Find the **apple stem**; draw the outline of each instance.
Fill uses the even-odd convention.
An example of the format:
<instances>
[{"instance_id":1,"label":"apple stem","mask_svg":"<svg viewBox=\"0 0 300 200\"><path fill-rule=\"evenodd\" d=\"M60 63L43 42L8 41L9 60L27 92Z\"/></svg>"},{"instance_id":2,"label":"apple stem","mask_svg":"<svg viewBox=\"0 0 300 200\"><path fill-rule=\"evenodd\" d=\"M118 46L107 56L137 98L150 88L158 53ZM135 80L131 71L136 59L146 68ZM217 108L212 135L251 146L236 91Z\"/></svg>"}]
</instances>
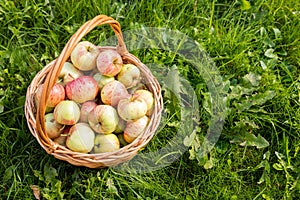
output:
<instances>
[{"instance_id":1,"label":"apple stem","mask_svg":"<svg viewBox=\"0 0 300 200\"><path fill-rule=\"evenodd\" d=\"M88 52L92 52L91 51L92 48L89 46L87 46L86 49Z\"/></svg>"},{"instance_id":2,"label":"apple stem","mask_svg":"<svg viewBox=\"0 0 300 200\"><path fill-rule=\"evenodd\" d=\"M130 98L130 101L133 101L140 95L133 93Z\"/></svg>"},{"instance_id":3,"label":"apple stem","mask_svg":"<svg viewBox=\"0 0 300 200\"><path fill-rule=\"evenodd\" d=\"M68 73L68 77L69 75L74 81L75 77L73 75Z\"/></svg>"}]
</instances>

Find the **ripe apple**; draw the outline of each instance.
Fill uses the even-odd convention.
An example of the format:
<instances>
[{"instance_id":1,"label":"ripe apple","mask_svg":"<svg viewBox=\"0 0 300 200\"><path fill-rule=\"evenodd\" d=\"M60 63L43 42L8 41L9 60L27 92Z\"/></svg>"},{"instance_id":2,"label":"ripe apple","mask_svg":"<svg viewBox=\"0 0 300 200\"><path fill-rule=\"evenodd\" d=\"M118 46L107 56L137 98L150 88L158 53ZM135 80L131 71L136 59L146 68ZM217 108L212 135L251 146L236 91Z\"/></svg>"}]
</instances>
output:
<instances>
[{"instance_id":1,"label":"ripe apple","mask_svg":"<svg viewBox=\"0 0 300 200\"><path fill-rule=\"evenodd\" d=\"M138 96L135 98L141 98L146 102L147 106L147 111L149 111L153 108L154 104L154 100L153 93L152 94L149 90L141 89L140 90L136 90L134 94L134 95Z\"/></svg>"},{"instance_id":2,"label":"ripe apple","mask_svg":"<svg viewBox=\"0 0 300 200\"><path fill-rule=\"evenodd\" d=\"M46 113L51 112L58 103L65 99L65 90L63 86L59 84L55 84L51 90L50 93L49 97L46 103ZM41 84L40 86L39 84L35 97L35 103L37 107L41 98L42 92L44 85L45 84Z\"/></svg>"},{"instance_id":3,"label":"ripe apple","mask_svg":"<svg viewBox=\"0 0 300 200\"><path fill-rule=\"evenodd\" d=\"M89 113L88 117L88 120L89 124L94 131L98 133L106 134L111 133L115 130L118 124L119 119L118 116L116 109L109 105L98 105Z\"/></svg>"},{"instance_id":4,"label":"ripe apple","mask_svg":"<svg viewBox=\"0 0 300 200\"><path fill-rule=\"evenodd\" d=\"M126 127L124 131L124 136L123 136L125 141L129 143L130 143L135 139L144 131L148 124L149 118L146 116L143 117L137 120L133 121L127 122Z\"/></svg>"},{"instance_id":5,"label":"ripe apple","mask_svg":"<svg viewBox=\"0 0 300 200\"><path fill-rule=\"evenodd\" d=\"M101 92L101 99L104 104L114 106L112 107L116 107L121 99L128 97L128 92L125 87L122 83L116 80L113 80L105 85L102 89Z\"/></svg>"},{"instance_id":6,"label":"ripe apple","mask_svg":"<svg viewBox=\"0 0 300 200\"><path fill-rule=\"evenodd\" d=\"M93 100L94 100L98 93L98 85L96 81L96 80L89 76L82 76L68 83L65 88L66 88L66 93L68 98L78 103L82 103L86 101Z\"/></svg>"},{"instance_id":7,"label":"ripe apple","mask_svg":"<svg viewBox=\"0 0 300 200\"><path fill-rule=\"evenodd\" d=\"M73 64L69 62L65 62L62 68L58 77L58 78L62 80L62 85L66 85L69 82L73 80L78 78L84 74L79 70L80 69L75 68Z\"/></svg>"},{"instance_id":8,"label":"ripe apple","mask_svg":"<svg viewBox=\"0 0 300 200\"><path fill-rule=\"evenodd\" d=\"M58 84L55 84L51 90L47 103L47 106L51 107L55 107L58 103L65 99L65 89L62 85Z\"/></svg>"},{"instance_id":9,"label":"ripe apple","mask_svg":"<svg viewBox=\"0 0 300 200\"><path fill-rule=\"evenodd\" d=\"M80 117L79 121L81 122L85 122L88 123L88 116L91 110L92 110L98 105L93 101L88 101L84 102L81 106L80 111Z\"/></svg>"},{"instance_id":10,"label":"ripe apple","mask_svg":"<svg viewBox=\"0 0 300 200\"><path fill-rule=\"evenodd\" d=\"M122 58L118 52L114 50L106 50L101 52L100 52L97 58L97 67L99 71L102 75L111 76L116 76L120 71L123 64Z\"/></svg>"},{"instance_id":11,"label":"ripe apple","mask_svg":"<svg viewBox=\"0 0 300 200\"><path fill-rule=\"evenodd\" d=\"M91 69L96 68L97 63L96 62L98 56L100 52L98 48L95 45L88 41L81 41L83 42L79 42L71 53L71 61L75 67L79 69L79 70L86 71L93 70Z\"/></svg>"},{"instance_id":12,"label":"ripe apple","mask_svg":"<svg viewBox=\"0 0 300 200\"><path fill-rule=\"evenodd\" d=\"M130 97L123 99L120 100L118 104L117 109L119 115L123 120L128 121L133 121L138 119L146 115L147 109L147 105L145 101L141 98L136 98L139 97L135 95L131 95Z\"/></svg>"},{"instance_id":13,"label":"ripe apple","mask_svg":"<svg viewBox=\"0 0 300 200\"><path fill-rule=\"evenodd\" d=\"M94 153L99 153L112 152L116 151L120 149L120 143L117 136L116 135L111 133L112 134L107 134L103 135L101 134L96 134L94 144Z\"/></svg>"},{"instance_id":14,"label":"ripe apple","mask_svg":"<svg viewBox=\"0 0 300 200\"><path fill-rule=\"evenodd\" d=\"M57 122L61 124L68 125L72 125L76 124L79 120L80 116L80 109L76 102L75 102L71 100L65 100L63 101L62 101L58 104L57 105L54 110L54 117Z\"/></svg>"},{"instance_id":15,"label":"ripe apple","mask_svg":"<svg viewBox=\"0 0 300 200\"><path fill-rule=\"evenodd\" d=\"M119 81L124 84L126 88L131 88L137 85L141 80L140 70L135 65L131 64L124 64L122 67L120 72L119 72L117 77L118 81Z\"/></svg>"},{"instance_id":16,"label":"ripe apple","mask_svg":"<svg viewBox=\"0 0 300 200\"><path fill-rule=\"evenodd\" d=\"M70 128L69 134L66 141L66 145L70 150L83 153L87 153L91 151L93 149L95 137L95 133L93 131L89 126L87 123L81 123L81 122L74 125Z\"/></svg>"},{"instance_id":17,"label":"ripe apple","mask_svg":"<svg viewBox=\"0 0 300 200\"><path fill-rule=\"evenodd\" d=\"M62 133L64 129L64 125L58 123L54 118L54 114L53 113L49 113L47 114L46 114L44 118L45 118L45 129L47 134L49 138L53 139L59 137L61 133Z\"/></svg>"},{"instance_id":18,"label":"ripe apple","mask_svg":"<svg viewBox=\"0 0 300 200\"><path fill-rule=\"evenodd\" d=\"M93 78L97 81L99 89L100 90L108 83L114 80L115 80L115 78L110 76L106 76L99 73L97 73L93 75Z\"/></svg>"}]
</instances>

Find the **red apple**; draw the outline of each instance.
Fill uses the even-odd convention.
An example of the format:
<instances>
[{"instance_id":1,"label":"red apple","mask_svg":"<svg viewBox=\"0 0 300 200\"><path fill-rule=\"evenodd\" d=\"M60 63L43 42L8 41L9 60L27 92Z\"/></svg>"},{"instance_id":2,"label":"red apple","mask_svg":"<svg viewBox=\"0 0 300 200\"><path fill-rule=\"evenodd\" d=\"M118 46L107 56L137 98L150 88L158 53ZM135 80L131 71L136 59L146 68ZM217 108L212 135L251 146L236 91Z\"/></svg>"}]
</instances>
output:
<instances>
[{"instance_id":1,"label":"red apple","mask_svg":"<svg viewBox=\"0 0 300 200\"><path fill-rule=\"evenodd\" d=\"M95 134L88 124L86 123L81 123L81 122L74 125L70 128L69 134L66 141L66 145L70 150L83 153L87 153L91 151L93 148L94 144Z\"/></svg>"},{"instance_id":2,"label":"red apple","mask_svg":"<svg viewBox=\"0 0 300 200\"><path fill-rule=\"evenodd\" d=\"M89 123L88 122L88 116L90 112L91 111L98 105L93 101L87 101L85 102L81 105L80 112L80 120L78 121L83 122Z\"/></svg>"},{"instance_id":3,"label":"red apple","mask_svg":"<svg viewBox=\"0 0 300 200\"><path fill-rule=\"evenodd\" d=\"M59 84L55 84L51 90L50 93L49 97L46 103L46 112L52 111L55 106L60 102L65 99L65 90L63 86ZM44 84L40 84L38 88L35 97L35 103L37 107L39 101L40 101Z\"/></svg>"},{"instance_id":4,"label":"red apple","mask_svg":"<svg viewBox=\"0 0 300 200\"><path fill-rule=\"evenodd\" d=\"M89 124L94 131L98 133L101 133L106 134L114 132L118 124L119 119L118 116L116 109L109 105L98 105L89 113L88 117L88 120Z\"/></svg>"},{"instance_id":5,"label":"red apple","mask_svg":"<svg viewBox=\"0 0 300 200\"><path fill-rule=\"evenodd\" d=\"M45 124L46 132L49 138L53 139L59 137L61 133L62 133L64 129L64 125L58 123L54 118L54 114L53 113L49 113L45 115Z\"/></svg>"},{"instance_id":6,"label":"red apple","mask_svg":"<svg viewBox=\"0 0 300 200\"><path fill-rule=\"evenodd\" d=\"M104 104L114 106L112 107L116 107L121 99L128 97L128 92L123 84L116 80L113 80L105 85L102 89L101 92L101 99Z\"/></svg>"},{"instance_id":7,"label":"red apple","mask_svg":"<svg viewBox=\"0 0 300 200\"><path fill-rule=\"evenodd\" d=\"M137 98L137 96L135 95L131 95L130 97L123 99L120 100L118 104L117 109L119 115L123 120L128 121L133 121L138 119L146 115L147 109L147 105L145 101L141 98Z\"/></svg>"},{"instance_id":8,"label":"red apple","mask_svg":"<svg viewBox=\"0 0 300 200\"><path fill-rule=\"evenodd\" d=\"M93 44L91 42L85 41L81 41L83 42L79 42L74 49L71 54L71 61L76 68L83 71L88 71L93 69L96 68L97 63L96 62L98 56L100 52L98 48Z\"/></svg>"},{"instance_id":9,"label":"red apple","mask_svg":"<svg viewBox=\"0 0 300 200\"><path fill-rule=\"evenodd\" d=\"M116 151L120 149L120 143L117 136L114 134L108 134L104 135L100 134L96 134L94 144L94 153L99 153L112 152Z\"/></svg>"},{"instance_id":10,"label":"red apple","mask_svg":"<svg viewBox=\"0 0 300 200\"><path fill-rule=\"evenodd\" d=\"M84 74L78 69L74 67L72 63L68 62L65 62L61 70L58 78L63 80L61 84L65 85L69 82L73 80L78 78Z\"/></svg>"},{"instance_id":11,"label":"red apple","mask_svg":"<svg viewBox=\"0 0 300 200\"><path fill-rule=\"evenodd\" d=\"M99 71L102 75L109 76L116 76L120 71L123 64L122 57L114 50L107 50L100 52L97 58L97 67Z\"/></svg>"},{"instance_id":12,"label":"red apple","mask_svg":"<svg viewBox=\"0 0 300 200\"><path fill-rule=\"evenodd\" d=\"M79 120L80 116L80 109L76 102L69 100L66 100L62 101L58 104L57 105L54 110L54 117L57 122L61 124L68 125L72 125L76 124Z\"/></svg>"},{"instance_id":13,"label":"red apple","mask_svg":"<svg viewBox=\"0 0 300 200\"><path fill-rule=\"evenodd\" d=\"M68 83L65 88L66 88L66 93L68 98L78 103L82 103L86 101L93 100L94 100L98 93L98 85L96 81L92 77L88 76L82 76Z\"/></svg>"},{"instance_id":14,"label":"red apple","mask_svg":"<svg viewBox=\"0 0 300 200\"><path fill-rule=\"evenodd\" d=\"M131 88L135 86L141 81L140 70L135 65L131 64L124 64L121 69L117 77L118 81L119 81L124 84L126 88Z\"/></svg>"},{"instance_id":15,"label":"red apple","mask_svg":"<svg viewBox=\"0 0 300 200\"><path fill-rule=\"evenodd\" d=\"M47 106L51 107L55 107L58 103L65 99L65 89L62 85L58 84L55 84L51 90L47 103Z\"/></svg>"},{"instance_id":16,"label":"red apple","mask_svg":"<svg viewBox=\"0 0 300 200\"><path fill-rule=\"evenodd\" d=\"M149 118L146 116L143 117L137 120L133 121L127 122L126 127L124 131L124 140L129 143L130 143L135 139L144 131L148 124Z\"/></svg>"}]
</instances>

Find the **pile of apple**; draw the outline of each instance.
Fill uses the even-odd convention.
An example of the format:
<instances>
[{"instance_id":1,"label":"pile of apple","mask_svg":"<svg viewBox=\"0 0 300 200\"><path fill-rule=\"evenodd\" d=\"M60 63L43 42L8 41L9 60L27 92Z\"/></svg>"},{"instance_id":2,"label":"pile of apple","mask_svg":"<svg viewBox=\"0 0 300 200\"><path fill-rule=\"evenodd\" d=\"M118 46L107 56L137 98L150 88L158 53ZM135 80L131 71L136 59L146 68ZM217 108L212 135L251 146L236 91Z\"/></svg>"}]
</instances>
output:
<instances>
[{"instance_id":1,"label":"pile of apple","mask_svg":"<svg viewBox=\"0 0 300 200\"><path fill-rule=\"evenodd\" d=\"M153 94L150 92L142 81L141 73L138 67L132 64L124 64L121 57L115 50L101 50L91 43L87 41L83 41L78 43L72 52L69 61L64 63L56 84L53 86L46 104L45 125L45 129L48 136L55 142L68 148L73 151L84 153L93 153L112 152L117 150L133 141L144 131L148 124L150 116L153 110L154 102ZM43 84L38 87L35 97L35 102L37 107L41 96Z\"/></svg>"}]
</instances>

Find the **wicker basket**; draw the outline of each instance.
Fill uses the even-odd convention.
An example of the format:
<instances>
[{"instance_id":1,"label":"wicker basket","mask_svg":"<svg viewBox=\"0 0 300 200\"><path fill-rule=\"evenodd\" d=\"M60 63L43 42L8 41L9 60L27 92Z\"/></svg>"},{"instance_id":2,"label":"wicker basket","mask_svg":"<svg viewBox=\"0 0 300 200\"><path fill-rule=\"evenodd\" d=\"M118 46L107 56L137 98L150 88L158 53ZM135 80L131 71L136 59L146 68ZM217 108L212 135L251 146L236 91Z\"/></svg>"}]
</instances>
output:
<instances>
[{"instance_id":1,"label":"wicker basket","mask_svg":"<svg viewBox=\"0 0 300 200\"><path fill-rule=\"evenodd\" d=\"M163 104L160 85L149 69L136 57L128 52L125 45L119 23L112 18L104 15L99 15L83 24L74 35L73 35L65 46L58 58L54 60L47 65L40 71L36 75L29 86L26 94L25 113L30 131L47 153L52 155L58 159L66 161L76 166L84 166L90 168L101 168L115 166L131 159L143 148L147 145L152 138L160 122ZM155 106L148 125L145 131L131 143L121 148L117 151L109 153L90 154L74 152L65 147L54 142L49 138L45 132L45 125L44 118L46 106L46 102L52 88L56 82L63 65L69 58L72 51L85 35L96 27L105 24L109 24L116 36L119 44L115 47L98 47L100 50L115 49L122 57L124 63L130 63L139 67L144 81L148 89L154 94ZM41 83L45 85L42 94L38 107L35 106L34 97L38 87Z\"/></svg>"}]
</instances>

